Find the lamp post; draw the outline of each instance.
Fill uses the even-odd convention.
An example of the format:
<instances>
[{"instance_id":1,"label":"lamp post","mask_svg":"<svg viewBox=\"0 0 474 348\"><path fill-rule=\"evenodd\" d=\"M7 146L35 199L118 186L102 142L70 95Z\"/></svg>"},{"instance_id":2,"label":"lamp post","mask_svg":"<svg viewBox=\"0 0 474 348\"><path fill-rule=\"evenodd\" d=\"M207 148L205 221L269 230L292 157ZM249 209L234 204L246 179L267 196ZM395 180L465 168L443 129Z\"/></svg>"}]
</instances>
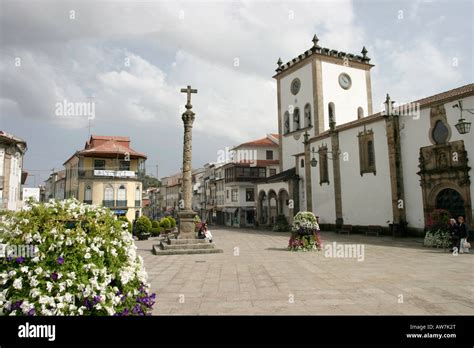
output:
<instances>
[{"instance_id":1,"label":"lamp post","mask_svg":"<svg viewBox=\"0 0 474 348\"><path fill-rule=\"evenodd\" d=\"M463 106L462 100L458 100L457 104L453 105L453 108L459 108L460 112L460 118L455 126L455 127L461 135L462 134L466 134L470 132L471 122L466 121L463 117L463 111L466 111L472 114L474 114L474 109L464 109Z\"/></svg>"}]
</instances>

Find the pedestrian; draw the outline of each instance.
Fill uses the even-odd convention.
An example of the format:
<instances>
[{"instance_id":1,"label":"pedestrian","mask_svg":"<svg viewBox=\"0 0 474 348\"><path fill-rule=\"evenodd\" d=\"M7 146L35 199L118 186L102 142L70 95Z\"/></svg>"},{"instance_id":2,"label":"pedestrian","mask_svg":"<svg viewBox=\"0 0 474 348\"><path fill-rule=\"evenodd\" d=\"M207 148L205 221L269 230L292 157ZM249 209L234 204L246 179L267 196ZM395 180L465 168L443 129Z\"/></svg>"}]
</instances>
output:
<instances>
[{"instance_id":1,"label":"pedestrian","mask_svg":"<svg viewBox=\"0 0 474 348\"><path fill-rule=\"evenodd\" d=\"M448 226L450 234L451 240L451 250L454 251L455 249L459 251L459 247L458 245L460 241L459 242L458 230L458 226L456 220L453 218L452 217L449 221L449 225Z\"/></svg>"},{"instance_id":2,"label":"pedestrian","mask_svg":"<svg viewBox=\"0 0 474 348\"><path fill-rule=\"evenodd\" d=\"M458 226L459 246L459 253L469 253L469 246L470 246L467 240L468 238L468 232L467 227L464 221L464 217L459 215L458 220Z\"/></svg>"}]
</instances>

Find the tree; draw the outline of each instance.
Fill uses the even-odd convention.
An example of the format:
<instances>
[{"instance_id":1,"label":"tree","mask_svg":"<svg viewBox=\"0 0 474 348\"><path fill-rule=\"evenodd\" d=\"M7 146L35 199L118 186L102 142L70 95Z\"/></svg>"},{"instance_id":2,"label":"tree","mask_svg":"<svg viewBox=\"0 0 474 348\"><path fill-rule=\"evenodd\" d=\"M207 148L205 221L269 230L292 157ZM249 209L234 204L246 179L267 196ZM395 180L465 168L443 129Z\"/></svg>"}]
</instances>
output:
<instances>
[{"instance_id":1,"label":"tree","mask_svg":"<svg viewBox=\"0 0 474 348\"><path fill-rule=\"evenodd\" d=\"M145 175L143 178L143 190L145 190L151 187L159 187L161 186L161 182L156 178L148 175Z\"/></svg>"}]
</instances>

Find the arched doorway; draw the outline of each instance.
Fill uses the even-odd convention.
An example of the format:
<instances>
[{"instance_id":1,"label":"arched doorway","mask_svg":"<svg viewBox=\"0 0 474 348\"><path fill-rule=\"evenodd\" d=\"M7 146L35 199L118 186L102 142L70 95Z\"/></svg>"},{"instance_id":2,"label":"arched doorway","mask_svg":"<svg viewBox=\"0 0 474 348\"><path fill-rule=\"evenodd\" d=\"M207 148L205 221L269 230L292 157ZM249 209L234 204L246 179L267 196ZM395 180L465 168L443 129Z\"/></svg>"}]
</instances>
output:
<instances>
[{"instance_id":1,"label":"arched doorway","mask_svg":"<svg viewBox=\"0 0 474 348\"><path fill-rule=\"evenodd\" d=\"M275 191L271 189L268 193L268 222L271 226L275 223L277 215L278 215L278 206L277 195Z\"/></svg>"},{"instance_id":2,"label":"arched doorway","mask_svg":"<svg viewBox=\"0 0 474 348\"><path fill-rule=\"evenodd\" d=\"M461 215L465 217L465 208L464 201L460 193L452 188L447 188L442 190L437 194L436 199L436 209L444 209L450 212L453 217L457 217Z\"/></svg>"},{"instance_id":3,"label":"arched doorway","mask_svg":"<svg viewBox=\"0 0 474 348\"><path fill-rule=\"evenodd\" d=\"M268 218L268 210L267 197L265 192L264 191L260 191L258 198L258 218L259 224L263 225L267 224Z\"/></svg>"}]
</instances>

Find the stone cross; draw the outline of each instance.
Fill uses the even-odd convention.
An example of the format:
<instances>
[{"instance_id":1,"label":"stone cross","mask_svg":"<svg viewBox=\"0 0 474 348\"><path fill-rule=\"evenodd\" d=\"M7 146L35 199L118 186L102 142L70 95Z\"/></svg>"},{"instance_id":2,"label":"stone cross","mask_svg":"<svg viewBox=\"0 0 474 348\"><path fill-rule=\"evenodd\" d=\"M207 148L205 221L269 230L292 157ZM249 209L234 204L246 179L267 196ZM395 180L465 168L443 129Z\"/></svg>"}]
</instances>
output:
<instances>
[{"instance_id":1,"label":"stone cross","mask_svg":"<svg viewBox=\"0 0 474 348\"><path fill-rule=\"evenodd\" d=\"M183 160L182 187L182 191L184 203L184 209L178 213L180 219L179 236L180 239L195 239L195 232L194 217L196 214L192 209L192 184L191 180L192 146L192 127L195 113L192 111L191 98L191 93L197 93L197 89L192 89L190 85L186 88L181 89L181 93L187 93L187 103L185 106L187 110L182 114L182 118L184 126Z\"/></svg>"},{"instance_id":2,"label":"stone cross","mask_svg":"<svg viewBox=\"0 0 474 348\"><path fill-rule=\"evenodd\" d=\"M186 107L187 109L191 109L192 108L191 101L191 95L192 93L196 93L197 95L197 89L192 89L191 86L188 85L187 88L185 88L181 89L181 93L187 93L187 102Z\"/></svg>"}]
</instances>

